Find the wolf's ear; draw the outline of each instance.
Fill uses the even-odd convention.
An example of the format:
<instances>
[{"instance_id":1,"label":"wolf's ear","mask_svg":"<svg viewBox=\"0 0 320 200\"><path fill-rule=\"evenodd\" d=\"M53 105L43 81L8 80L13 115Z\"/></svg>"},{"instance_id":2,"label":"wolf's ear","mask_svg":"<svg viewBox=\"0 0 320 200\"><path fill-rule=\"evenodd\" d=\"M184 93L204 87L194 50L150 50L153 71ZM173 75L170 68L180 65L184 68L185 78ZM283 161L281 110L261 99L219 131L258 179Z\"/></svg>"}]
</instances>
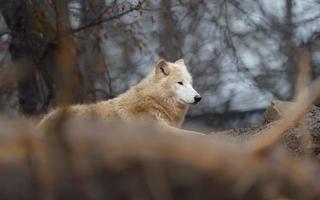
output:
<instances>
[{"instance_id":1,"label":"wolf's ear","mask_svg":"<svg viewBox=\"0 0 320 200\"><path fill-rule=\"evenodd\" d=\"M165 75L169 75L170 71L169 65L167 61L164 59L160 59L156 64L156 71L157 75L159 73L163 73Z\"/></svg>"},{"instance_id":2,"label":"wolf's ear","mask_svg":"<svg viewBox=\"0 0 320 200\"><path fill-rule=\"evenodd\" d=\"M179 59L174 63L179 64L183 64L184 65L185 64L183 59Z\"/></svg>"}]
</instances>

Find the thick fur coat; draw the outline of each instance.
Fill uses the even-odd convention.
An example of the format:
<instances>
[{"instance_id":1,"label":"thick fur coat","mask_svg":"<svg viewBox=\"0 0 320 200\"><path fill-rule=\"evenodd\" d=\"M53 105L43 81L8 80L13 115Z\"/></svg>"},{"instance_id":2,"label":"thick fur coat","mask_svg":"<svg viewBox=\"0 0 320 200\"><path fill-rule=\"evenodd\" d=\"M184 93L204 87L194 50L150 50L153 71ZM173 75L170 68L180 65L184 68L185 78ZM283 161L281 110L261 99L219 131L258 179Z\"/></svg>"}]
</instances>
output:
<instances>
[{"instance_id":1,"label":"thick fur coat","mask_svg":"<svg viewBox=\"0 0 320 200\"><path fill-rule=\"evenodd\" d=\"M192 87L192 79L182 59L179 60L174 63L168 62L161 58L156 64L152 72L135 86L131 87L128 91L113 99L93 104L75 105L70 106L65 109L69 117L82 117L80 118L95 117L104 120L116 119L127 120L132 120L155 121L161 124L176 127L180 127L183 121L189 105L198 102L201 98L197 92ZM43 126L56 118L62 110L58 108L46 115L41 121L39 126Z\"/></svg>"}]
</instances>

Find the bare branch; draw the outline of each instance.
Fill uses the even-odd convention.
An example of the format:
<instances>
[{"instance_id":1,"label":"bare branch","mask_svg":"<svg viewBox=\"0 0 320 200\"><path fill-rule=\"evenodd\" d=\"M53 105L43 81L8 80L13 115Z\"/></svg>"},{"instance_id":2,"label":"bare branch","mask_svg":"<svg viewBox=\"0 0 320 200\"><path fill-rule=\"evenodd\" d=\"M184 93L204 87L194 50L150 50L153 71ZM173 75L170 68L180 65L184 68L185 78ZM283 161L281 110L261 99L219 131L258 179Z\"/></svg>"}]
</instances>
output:
<instances>
[{"instance_id":1,"label":"bare branch","mask_svg":"<svg viewBox=\"0 0 320 200\"><path fill-rule=\"evenodd\" d=\"M115 19L119 18L131 12L135 11L140 10L143 4L146 0L141 0L143 1L139 1L137 5L123 12L106 18L102 18L103 14L102 15L100 14L98 18L97 18L91 22L85 25L78 28L72 30L73 33L78 32L83 30L94 26L99 25L106 22L111 21Z\"/></svg>"}]
</instances>

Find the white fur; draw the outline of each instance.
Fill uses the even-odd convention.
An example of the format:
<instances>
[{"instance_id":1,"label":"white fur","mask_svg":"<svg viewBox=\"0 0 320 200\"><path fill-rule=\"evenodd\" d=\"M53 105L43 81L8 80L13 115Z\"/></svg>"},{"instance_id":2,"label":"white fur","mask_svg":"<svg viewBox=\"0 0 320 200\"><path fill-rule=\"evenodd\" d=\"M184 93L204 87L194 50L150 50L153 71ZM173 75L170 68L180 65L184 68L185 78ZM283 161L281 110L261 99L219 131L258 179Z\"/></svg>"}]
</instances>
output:
<instances>
[{"instance_id":1,"label":"white fur","mask_svg":"<svg viewBox=\"0 0 320 200\"><path fill-rule=\"evenodd\" d=\"M173 87L174 92L178 100L186 104L192 104L196 103L195 100L195 96L200 96L198 92L192 87L192 78L187 69L182 59L177 61L176 60L175 67L179 68L181 76L177 81ZM183 85L179 84L179 82L182 82Z\"/></svg>"},{"instance_id":2,"label":"white fur","mask_svg":"<svg viewBox=\"0 0 320 200\"><path fill-rule=\"evenodd\" d=\"M183 85L176 83L175 88L175 92L178 99L184 103L188 104L192 104L196 103L194 98L195 96L199 96L199 93L193 88L191 84L183 81Z\"/></svg>"}]
</instances>

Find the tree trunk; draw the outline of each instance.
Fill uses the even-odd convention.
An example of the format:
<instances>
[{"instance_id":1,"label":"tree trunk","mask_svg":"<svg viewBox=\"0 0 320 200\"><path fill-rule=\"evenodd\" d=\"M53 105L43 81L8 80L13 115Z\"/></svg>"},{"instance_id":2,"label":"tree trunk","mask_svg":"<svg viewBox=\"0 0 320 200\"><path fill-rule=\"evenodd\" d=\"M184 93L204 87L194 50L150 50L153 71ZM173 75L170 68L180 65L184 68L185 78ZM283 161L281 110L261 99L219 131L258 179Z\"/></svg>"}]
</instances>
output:
<instances>
[{"instance_id":1,"label":"tree trunk","mask_svg":"<svg viewBox=\"0 0 320 200\"><path fill-rule=\"evenodd\" d=\"M68 1L55 1L49 6L48 2L39 1L35 0L31 1L23 1L19 0L7 1L2 0L0 10L10 31L11 37L9 50L14 64L19 72L18 83L18 89L19 101L22 112L27 115L33 115L46 111L49 105L64 101L69 104L82 101L81 75L74 62L76 57L75 50L75 46L70 28L69 21ZM53 11L52 7L56 8ZM63 96L67 97L64 100Z\"/></svg>"},{"instance_id":2,"label":"tree trunk","mask_svg":"<svg viewBox=\"0 0 320 200\"><path fill-rule=\"evenodd\" d=\"M176 23L176 19L174 17L172 12L171 11L172 1L170 0L163 0L162 2L162 6L161 15L162 13L161 22L162 29L160 32L159 36L159 40L161 45L159 48L159 55L172 62L176 60L181 58L181 51L178 50L181 49L181 41L182 43L181 36L180 37L178 33L179 33L176 27L178 27Z\"/></svg>"},{"instance_id":3,"label":"tree trunk","mask_svg":"<svg viewBox=\"0 0 320 200\"><path fill-rule=\"evenodd\" d=\"M285 28L283 32L284 43L285 47L284 51L287 58L287 63L286 61L285 67L287 79L290 85L290 91L289 98L292 98L294 94L295 84L296 84L297 72L296 58L297 56L297 47L294 43L293 38L293 9L293 1L291 0L286 0L285 26Z\"/></svg>"},{"instance_id":4,"label":"tree trunk","mask_svg":"<svg viewBox=\"0 0 320 200\"><path fill-rule=\"evenodd\" d=\"M11 1L2 1L0 9L6 23L10 30L11 36L11 40L9 48L14 65L16 66L20 73L18 84L19 104L20 102L21 109L24 114L31 115L36 114L38 110L37 108L40 103L40 95L39 91L37 87L36 72L35 62L41 53L41 48L37 48L44 43L39 36L40 35L34 34L35 26L31 7L32 5L27 1L13 0Z\"/></svg>"}]
</instances>

